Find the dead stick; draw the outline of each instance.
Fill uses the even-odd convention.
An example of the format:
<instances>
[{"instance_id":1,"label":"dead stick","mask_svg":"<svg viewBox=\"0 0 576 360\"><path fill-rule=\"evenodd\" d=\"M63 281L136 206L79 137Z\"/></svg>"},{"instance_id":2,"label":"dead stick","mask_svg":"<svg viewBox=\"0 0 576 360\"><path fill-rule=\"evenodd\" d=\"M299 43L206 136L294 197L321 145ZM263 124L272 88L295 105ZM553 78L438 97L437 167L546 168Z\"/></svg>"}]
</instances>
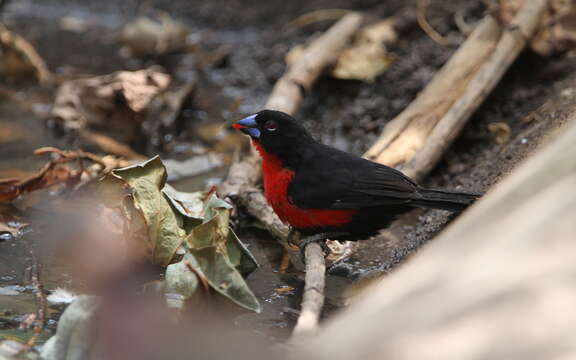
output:
<instances>
[{"instance_id":1,"label":"dead stick","mask_svg":"<svg viewBox=\"0 0 576 360\"><path fill-rule=\"evenodd\" d=\"M42 57L38 53L32 44L18 34L11 32L9 29L0 23L0 47L3 51L5 56L9 54L19 59L25 66L29 67L40 84L49 84L53 79L53 75L48 68Z\"/></svg>"},{"instance_id":2,"label":"dead stick","mask_svg":"<svg viewBox=\"0 0 576 360\"><path fill-rule=\"evenodd\" d=\"M303 99L304 92L310 90L313 85L326 68L326 67L335 63L344 47L349 44L352 37L361 25L363 17L357 13L350 13L343 18L333 26L324 34L307 47L302 55L277 82L264 108L282 111L289 114L294 114L299 107Z\"/></svg>"},{"instance_id":3,"label":"dead stick","mask_svg":"<svg viewBox=\"0 0 576 360\"><path fill-rule=\"evenodd\" d=\"M409 161L420 149L425 142L428 135L439 120L457 100L481 65L489 57L496 45L501 33L501 26L491 16L487 16L479 24L472 33L412 103L395 118L386 124L380 137L364 155L368 159L394 167Z\"/></svg>"},{"instance_id":4,"label":"dead stick","mask_svg":"<svg viewBox=\"0 0 576 360\"><path fill-rule=\"evenodd\" d=\"M311 243L306 245L305 249L306 267L305 285L300 315L293 331L293 336L298 338L303 335L309 334L317 329L319 319L324 303L325 274L326 268L323 251L321 247L318 243Z\"/></svg>"},{"instance_id":5,"label":"dead stick","mask_svg":"<svg viewBox=\"0 0 576 360\"><path fill-rule=\"evenodd\" d=\"M547 0L534 0L526 3L502 35L494 52L472 79L462 95L453 105L434 128L428 137L424 146L402 169L407 175L419 180L432 169L440 159L442 155L459 133L467 121L478 107L495 87L506 71L536 32L541 19L547 8Z\"/></svg>"},{"instance_id":6,"label":"dead stick","mask_svg":"<svg viewBox=\"0 0 576 360\"><path fill-rule=\"evenodd\" d=\"M525 2L512 22L506 29L494 18L487 16L474 31L471 35L410 106L386 126L380 138L365 154L366 158L394 167L399 167L408 175L418 180L430 171L473 113L496 85L510 65L533 36L547 9L547 0Z\"/></svg>"},{"instance_id":7,"label":"dead stick","mask_svg":"<svg viewBox=\"0 0 576 360\"><path fill-rule=\"evenodd\" d=\"M46 319L47 301L44 293L44 289L40 279L41 273L41 266L35 252L33 244L29 240L25 242L30 254L31 262L31 282L34 289L34 293L36 301L36 316L34 324L34 334L28 341L26 345L28 348L32 348L35 344L37 339L43 331Z\"/></svg>"}]
</instances>

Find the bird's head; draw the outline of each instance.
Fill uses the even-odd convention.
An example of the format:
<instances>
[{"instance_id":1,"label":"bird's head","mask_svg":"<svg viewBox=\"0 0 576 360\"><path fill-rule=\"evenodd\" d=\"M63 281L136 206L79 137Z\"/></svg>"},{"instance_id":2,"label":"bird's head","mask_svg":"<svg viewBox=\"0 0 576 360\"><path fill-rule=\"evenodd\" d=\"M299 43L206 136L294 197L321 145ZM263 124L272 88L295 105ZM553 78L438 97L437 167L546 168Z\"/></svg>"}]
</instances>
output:
<instances>
[{"instance_id":1,"label":"bird's head","mask_svg":"<svg viewBox=\"0 0 576 360\"><path fill-rule=\"evenodd\" d=\"M295 153L300 145L314 141L312 137L305 128L289 115L279 111L267 110L263 110L255 114L247 117L233 124L233 127L240 130L251 137L254 143L259 146L268 153L278 156L283 159L294 156Z\"/></svg>"}]
</instances>

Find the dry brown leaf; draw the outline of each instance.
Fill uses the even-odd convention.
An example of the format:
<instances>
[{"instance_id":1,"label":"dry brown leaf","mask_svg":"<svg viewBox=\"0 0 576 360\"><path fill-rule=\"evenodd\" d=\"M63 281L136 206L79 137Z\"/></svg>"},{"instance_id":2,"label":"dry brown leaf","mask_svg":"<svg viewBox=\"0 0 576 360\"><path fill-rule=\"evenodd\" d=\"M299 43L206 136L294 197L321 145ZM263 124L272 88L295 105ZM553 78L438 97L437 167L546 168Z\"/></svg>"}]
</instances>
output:
<instances>
[{"instance_id":1,"label":"dry brown leaf","mask_svg":"<svg viewBox=\"0 0 576 360\"><path fill-rule=\"evenodd\" d=\"M395 19L390 18L365 27L361 30L353 43L341 53L332 72L332 77L343 79L353 79L371 82L388 68L393 59L388 53L386 49L386 44L393 44L397 39L397 34L394 28ZM286 61L289 65L293 63L300 57L304 50L304 47L300 45L293 48L286 56Z\"/></svg>"},{"instance_id":2,"label":"dry brown leaf","mask_svg":"<svg viewBox=\"0 0 576 360\"><path fill-rule=\"evenodd\" d=\"M105 130L118 141L128 143L136 139L140 133L144 114L153 98L169 86L171 79L169 75L151 68L137 71L121 71L104 76L66 81L62 84L58 90L52 114L53 118L67 130L78 130L86 128Z\"/></svg>"},{"instance_id":3,"label":"dry brown leaf","mask_svg":"<svg viewBox=\"0 0 576 360\"><path fill-rule=\"evenodd\" d=\"M0 202L9 202L15 199L21 194L53 186L54 185L65 183L72 185L76 183L80 180L80 173L67 167L50 162L35 174L27 178L21 179L0 179Z\"/></svg>"},{"instance_id":4,"label":"dry brown leaf","mask_svg":"<svg viewBox=\"0 0 576 360\"><path fill-rule=\"evenodd\" d=\"M21 178L16 178L0 179L0 202L9 202L15 199L22 194L62 184L68 187L73 187L81 182L83 174L88 174L90 178L94 178L101 174L109 171L115 168L127 164L123 161L112 161L110 157L104 159L92 154L80 150L74 151L63 151L59 149L51 147L44 147L36 150L34 155L42 155L50 153L57 155L57 158L48 162L44 167L34 174ZM82 160L89 160L99 166L96 168L92 168L90 172L81 165L79 169L74 169L64 164L73 161L80 161Z\"/></svg>"},{"instance_id":5,"label":"dry brown leaf","mask_svg":"<svg viewBox=\"0 0 576 360\"><path fill-rule=\"evenodd\" d=\"M489 124L488 125L488 130L491 132L494 137L497 144L503 144L509 141L511 134L511 129L509 125L505 123L501 122L494 122Z\"/></svg>"}]
</instances>

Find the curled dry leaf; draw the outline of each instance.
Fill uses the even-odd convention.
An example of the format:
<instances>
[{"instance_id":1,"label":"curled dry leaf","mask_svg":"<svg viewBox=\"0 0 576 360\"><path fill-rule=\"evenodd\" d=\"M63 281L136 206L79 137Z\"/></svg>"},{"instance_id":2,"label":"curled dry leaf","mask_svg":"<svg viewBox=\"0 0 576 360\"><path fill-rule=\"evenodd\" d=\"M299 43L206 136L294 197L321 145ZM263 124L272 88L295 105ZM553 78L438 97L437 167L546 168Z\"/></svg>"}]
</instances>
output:
<instances>
[{"instance_id":1,"label":"curled dry leaf","mask_svg":"<svg viewBox=\"0 0 576 360\"><path fill-rule=\"evenodd\" d=\"M352 46L344 50L340 56L332 73L334 77L342 79L355 79L370 82L385 71L389 66L393 59L388 53L386 49L386 44L390 44L396 41L397 35L394 29L394 19L388 19L366 27L361 30Z\"/></svg>"},{"instance_id":2,"label":"curled dry leaf","mask_svg":"<svg viewBox=\"0 0 576 360\"><path fill-rule=\"evenodd\" d=\"M103 186L107 188L108 193L116 191L121 192L121 188L128 187L131 193L134 208L142 217L145 223L147 245L151 250L151 261L155 264L166 266L171 263L174 256L183 241L185 233L182 227L182 220L174 211L162 193L166 180L166 171L159 157L154 157L146 162L120 169L114 171L102 181ZM132 209L130 205L124 203L121 197L116 198L117 206L126 206L125 213ZM114 196L107 196L111 203L114 204Z\"/></svg>"},{"instance_id":3,"label":"curled dry leaf","mask_svg":"<svg viewBox=\"0 0 576 360\"><path fill-rule=\"evenodd\" d=\"M106 131L117 140L127 143L135 140L141 132L141 124L144 118L145 112L153 98L169 86L171 79L169 75L151 68L137 71L120 71L108 75L89 78L66 81L58 89L52 115L55 120L66 130L79 130L83 129L102 130Z\"/></svg>"},{"instance_id":4,"label":"curled dry leaf","mask_svg":"<svg viewBox=\"0 0 576 360\"><path fill-rule=\"evenodd\" d=\"M110 157L101 158L93 154L81 150L71 151L63 151L59 149L51 147L46 147L35 150L35 155L55 154L56 158L50 161L41 169L32 175L22 178L18 178L0 179L0 202L9 202L23 194L61 184L71 188L81 183L83 173L87 175L89 179L93 179L103 173L111 170L116 167L120 166L125 163L120 160ZM81 165L78 169L74 169L65 164L74 161L79 161L88 160L98 165L92 168L85 168Z\"/></svg>"},{"instance_id":5,"label":"curled dry leaf","mask_svg":"<svg viewBox=\"0 0 576 360\"><path fill-rule=\"evenodd\" d=\"M509 125L505 123L501 122L495 122L488 124L488 129L492 134L494 137L497 144L502 144L506 143L510 139L511 133L511 129Z\"/></svg>"},{"instance_id":6,"label":"curled dry leaf","mask_svg":"<svg viewBox=\"0 0 576 360\"><path fill-rule=\"evenodd\" d=\"M36 173L26 178L20 179L0 179L0 202L9 202L15 199L22 194L50 187L59 184L65 184L68 186L72 186L78 183L80 179L81 172L51 161Z\"/></svg>"},{"instance_id":7,"label":"curled dry leaf","mask_svg":"<svg viewBox=\"0 0 576 360\"><path fill-rule=\"evenodd\" d=\"M242 274L248 274L257 267L257 263L229 227L229 220L231 205L220 199L213 193L208 199L204 213L203 223L193 228L186 239L187 253L193 256L185 256L183 261L187 261L188 266L193 268L195 274L200 274L210 286L214 290L244 308L258 312L261 310L260 304L244 280ZM167 275L167 282L171 289L173 280Z\"/></svg>"},{"instance_id":8,"label":"curled dry leaf","mask_svg":"<svg viewBox=\"0 0 576 360\"><path fill-rule=\"evenodd\" d=\"M188 300L185 304L195 304L194 299L200 297L198 283L205 283L213 290L229 299L241 307L258 312L262 309L258 301L243 279L243 275L249 274L257 267L257 263L250 253L231 230L228 224L231 206L223 200L218 199L215 194L211 194L205 204L202 223L191 229L186 239L186 253L180 262L168 266L166 276L167 290L181 295Z\"/></svg>"},{"instance_id":9,"label":"curled dry leaf","mask_svg":"<svg viewBox=\"0 0 576 360\"><path fill-rule=\"evenodd\" d=\"M388 53L386 49L386 44L391 44L397 41L397 34L394 28L395 20L390 18L365 27L359 33L352 44L341 53L331 74L333 77L343 79L353 79L371 82L388 68L393 59ZM286 61L289 65L295 62L301 55L304 49L302 46L297 46L290 51L286 57Z\"/></svg>"}]
</instances>

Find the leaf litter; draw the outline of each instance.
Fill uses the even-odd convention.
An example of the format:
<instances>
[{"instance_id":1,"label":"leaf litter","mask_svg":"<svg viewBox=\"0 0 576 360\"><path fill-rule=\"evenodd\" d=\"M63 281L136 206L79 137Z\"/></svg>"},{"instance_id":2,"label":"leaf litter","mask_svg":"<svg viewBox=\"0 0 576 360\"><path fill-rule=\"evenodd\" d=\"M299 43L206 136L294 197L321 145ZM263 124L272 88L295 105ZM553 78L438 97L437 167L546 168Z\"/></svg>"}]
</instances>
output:
<instances>
[{"instance_id":1,"label":"leaf litter","mask_svg":"<svg viewBox=\"0 0 576 360\"><path fill-rule=\"evenodd\" d=\"M199 285L206 281L212 291L227 298L241 307L258 312L260 308L258 301L246 283L243 276L253 271L257 266L256 261L230 228L229 221L231 205L220 199L213 193L186 193L180 192L166 185L166 169L158 156L147 161L127 168L115 170L101 181L107 199L117 206L124 207L122 213L128 214L131 219L139 218L144 220L146 231L145 237L152 263L166 267L166 288L168 292L180 294L184 299L193 299L199 292L206 291ZM122 192L128 193L132 203L124 201L118 194ZM192 306L189 301L185 301L182 306ZM138 227L134 232L139 232Z\"/></svg>"},{"instance_id":2,"label":"leaf litter","mask_svg":"<svg viewBox=\"0 0 576 360\"><path fill-rule=\"evenodd\" d=\"M229 219L232 206L215 195L213 191L189 193L178 191L166 183L167 175L166 168L158 156L141 163L121 168L128 163L112 157L101 157L82 151L64 151L54 148L41 148L36 151L36 155L51 154L55 156L40 171L24 179L0 179L1 202L11 202L21 195L41 189L61 185L72 191L84 190L88 193L94 192L96 204L89 202L87 207L91 218L89 228L81 228L80 234L91 242L103 241L103 237L107 238L104 248L99 250L98 245L92 243L91 248L104 254L114 254L114 259L108 258L111 270L121 269L112 265L114 260L147 257L151 263L166 268L166 288L181 295L185 301L182 306L194 306L192 299L207 288L197 286L203 283L209 284L210 292L221 295L241 307L258 312L260 308L258 301L244 280L244 276L250 273L258 266L254 258L230 228ZM0 231L14 237L27 224L14 222L14 218L1 215L0 220ZM77 213L82 206L77 198L71 198L72 202L63 212ZM95 261L93 267L87 267L88 271L100 268L103 264ZM89 160L94 164L87 168L81 160ZM74 161L80 162L77 169L67 164ZM123 257L116 253L132 253ZM3 206L13 209L12 205L7 204Z\"/></svg>"}]
</instances>

